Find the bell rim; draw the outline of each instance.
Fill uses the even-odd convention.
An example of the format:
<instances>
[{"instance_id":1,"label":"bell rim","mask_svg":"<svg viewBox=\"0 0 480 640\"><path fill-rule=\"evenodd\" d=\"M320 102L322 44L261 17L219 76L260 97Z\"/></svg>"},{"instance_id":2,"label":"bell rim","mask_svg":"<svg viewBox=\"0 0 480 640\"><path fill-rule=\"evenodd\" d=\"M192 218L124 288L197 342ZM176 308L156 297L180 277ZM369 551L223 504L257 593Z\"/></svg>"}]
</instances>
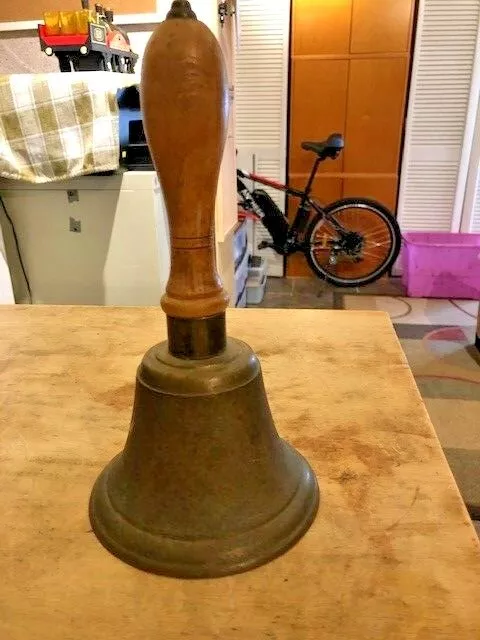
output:
<instances>
[{"instance_id":1,"label":"bell rim","mask_svg":"<svg viewBox=\"0 0 480 640\"><path fill-rule=\"evenodd\" d=\"M297 457L299 481L295 494L282 511L275 514L261 525L238 534L215 538L195 540L150 533L130 522L113 507L108 495L108 481L111 470L122 456L117 456L106 466L98 478L92 490L89 507L89 516L93 531L103 546L115 556L134 567L154 574L183 579L203 579L223 577L245 572L263 565L286 553L305 535L316 517L320 501L320 492L315 474L306 459L286 442L282 441L283 446L288 448L290 453Z\"/></svg>"}]
</instances>

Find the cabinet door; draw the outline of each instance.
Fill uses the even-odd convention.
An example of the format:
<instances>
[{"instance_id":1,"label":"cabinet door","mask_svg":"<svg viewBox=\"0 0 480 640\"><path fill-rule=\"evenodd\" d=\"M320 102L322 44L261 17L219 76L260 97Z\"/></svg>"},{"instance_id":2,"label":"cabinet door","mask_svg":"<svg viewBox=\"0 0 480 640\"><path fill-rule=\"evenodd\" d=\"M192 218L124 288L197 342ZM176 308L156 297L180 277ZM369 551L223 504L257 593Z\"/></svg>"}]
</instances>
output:
<instances>
[{"instance_id":1,"label":"cabinet door","mask_svg":"<svg viewBox=\"0 0 480 640\"><path fill-rule=\"evenodd\" d=\"M408 51L410 43L411 23L413 16L414 0L365 0L354 0L353 5L352 20L351 53L356 54L387 53L400 53Z\"/></svg>"},{"instance_id":2,"label":"cabinet door","mask_svg":"<svg viewBox=\"0 0 480 640\"><path fill-rule=\"evenodd\" d=\"M374 176L372 177L351 177L344 180L344 188L343 193L344 197L361 197L373 199L379 202L388 208L394 214L396 207L398 180L397 176L391 177L387 176L383 177Z\"/></svg>"},{"instance_id":3,"label":"cabinet door","mask_svg":"<svg viewBox=\"0 0 480 640\"><path fill-rule=\"evenodd\" d=\"M408 68L408 58L396 58L378 59L354 59L350 63L349 95L347 110L345 160L345 172L350 173L387 173L396 174L398 171L400 147L403 127L405 96Z\"/></svg>"},{"instance_id":4,"label":"cabinet door","mask_svg":"<svg viewBox=\"0 0 480 640\"><path fill-rule=\"evenodd\" d=\"M290 175L297 177L300 174L306 177L310 173L315 155L300 148L303 140L318 141L326 138L333 132L344 132L346 113L349 62L346 60L303 59L294 59L292 64L291 93L290 159L289 165ZM319 171L338 172L343 170L343 153L336 161L323 163Z\"/></svg>"},{"instance_id":5,"label":"cabinet door","mask_svg":"<svg viewBox=\"0 0 480 640\"><path fill-rule=\"evenodd\" d=\"M308 139L319 140L337 131L345 135L345 151L333 162L329 160L321 164L319 172L324 192L327 184L339 184L336 196L369 196L379 200L393 210L396 203L400 157L404 126L406 97L410 60L411 33L416 0L334 0L322 2L311 0L293 0L292 49L290 118L291 122L289 169L291 181L301 180L305 184L313 159L312 155L301 150L301 141ZM307 273L301 260L296 258L288 262L287 275Z\"/></svg>"},{"instance_id":6,"label":"cabinet door","mask_svg":"<svg viewBox=\"0 0 480 640\"><path fill-rule=\"evenodd\" d=\"M293 0L293 11L292 52L293 56L306 55L337 54L344 54L349 53L352 10L352 0L338 0L327 2L322 2L318 0Z\"/></svg>"}]
</instances>

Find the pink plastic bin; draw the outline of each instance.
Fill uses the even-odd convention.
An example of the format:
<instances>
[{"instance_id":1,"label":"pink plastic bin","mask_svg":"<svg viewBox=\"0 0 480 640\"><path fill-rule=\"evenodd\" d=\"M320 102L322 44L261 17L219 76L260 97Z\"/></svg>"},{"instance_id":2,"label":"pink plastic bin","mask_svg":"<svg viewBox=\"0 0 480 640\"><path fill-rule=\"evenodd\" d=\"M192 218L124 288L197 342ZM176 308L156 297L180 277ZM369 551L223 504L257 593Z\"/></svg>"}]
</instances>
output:
<instances>
[{"instance_id":1,"label":"pink plastic bin","mask_svg":"<svg viewBox=\"0 0 480 640\"><path fill-rule=\"evenodd\" d=\"M471 299L480 300L480 234L464 234L416 232L404 233L404 243L402 251L403 273L403 282L407 289L408 295L412 297L425 297Z\"/></svg>"}]
</instances>

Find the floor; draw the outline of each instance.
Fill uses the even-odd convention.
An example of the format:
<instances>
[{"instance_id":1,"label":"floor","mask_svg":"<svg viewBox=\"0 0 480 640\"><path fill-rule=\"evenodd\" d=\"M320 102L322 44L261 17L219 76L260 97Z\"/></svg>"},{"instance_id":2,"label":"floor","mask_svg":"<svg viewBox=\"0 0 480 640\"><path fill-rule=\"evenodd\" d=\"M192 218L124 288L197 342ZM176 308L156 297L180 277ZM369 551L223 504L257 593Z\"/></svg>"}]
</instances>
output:
<instances>
[{"instance_id":1,"label":"floor","mask_svg":"<svg viewBox=\"0 0 480 640\"><path fill-rule=\"evenodd\" d=\"M386 279L360 289L338 289L312 278L269 278L265 298L259 306L269 308L368 309L378 309L389 313L458 485L480 536L480 353L474 346L479 303L475 301L455 300L418 299L407 298L400 279Z\"/></svg>"}]
</instances>

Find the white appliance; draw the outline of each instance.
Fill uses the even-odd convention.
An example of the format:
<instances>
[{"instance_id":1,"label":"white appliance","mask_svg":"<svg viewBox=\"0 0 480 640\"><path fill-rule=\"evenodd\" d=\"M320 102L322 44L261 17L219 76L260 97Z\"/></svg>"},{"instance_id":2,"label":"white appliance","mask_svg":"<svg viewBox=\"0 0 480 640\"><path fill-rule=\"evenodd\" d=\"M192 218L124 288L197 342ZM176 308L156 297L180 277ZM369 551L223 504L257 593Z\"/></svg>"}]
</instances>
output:
<instances>
[{"instance_id":1,"label":"white appliance","mask_svg":"<svg viewBox=\"0 0 480 640\"><path fill-rule=\"evenodd\" d=\"M8 212L14 224L34 303L56 304L141 305L157 305L164 290L168 275L170 261L167 224L163 200L154 172L131 172L110 176L89 176L63 182L36 185L4 180L0 180L0 190ZM10 230L0 212L8 260L12 276L17 302L29 302Z\"/></svg>"}]
</instances>

